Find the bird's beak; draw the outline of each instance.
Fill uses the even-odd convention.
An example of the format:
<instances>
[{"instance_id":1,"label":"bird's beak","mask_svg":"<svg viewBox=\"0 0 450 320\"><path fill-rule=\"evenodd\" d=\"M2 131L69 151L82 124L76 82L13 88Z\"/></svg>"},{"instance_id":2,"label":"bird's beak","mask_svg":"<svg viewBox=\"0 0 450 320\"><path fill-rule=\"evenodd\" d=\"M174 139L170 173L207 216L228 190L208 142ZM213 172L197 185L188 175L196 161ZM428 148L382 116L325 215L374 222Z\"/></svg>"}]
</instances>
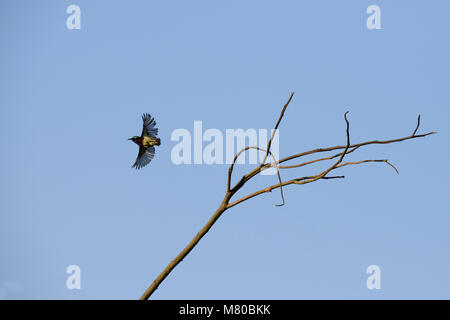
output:
<instances>
[{"instance_id":1,"label":"bird's beak","mask_svg":"<svg viewBox=\"0 0 450 320\"><path fill-rule=\"evenodd\" d=\"M132 138L128 138L130 139L126 139L128 140L132 140Z\"/></svg>"}]
</instances>

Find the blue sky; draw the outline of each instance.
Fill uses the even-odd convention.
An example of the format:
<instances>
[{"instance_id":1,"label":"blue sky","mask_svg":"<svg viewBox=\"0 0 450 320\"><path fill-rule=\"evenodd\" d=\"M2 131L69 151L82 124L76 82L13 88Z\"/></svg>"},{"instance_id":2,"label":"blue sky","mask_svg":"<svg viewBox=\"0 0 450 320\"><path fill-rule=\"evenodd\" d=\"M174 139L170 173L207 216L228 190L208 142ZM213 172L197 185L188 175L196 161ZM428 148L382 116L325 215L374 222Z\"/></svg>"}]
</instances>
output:
<instances>
[{"instance_id":1,"label":"blue sky","mask_svg":"<svg viewBox=\"0 0 450 320\"><path fill-rule=\"evenodd\" d=\"M381 163L339 169L347 178L285 188L286 206L274 207L280 200L277 191L254 199L227 211L189 256L182 262L153 295L153 299L450 299L450 240L448 147L450 48L448 43L450 2L446 1L213 1L78 1L2 1L0 5L0 177L0 293L2 298L45 299L136 299L204 224L223 199L226 183L227 165L174 165L170 156L175 143L169 140L174 129L184 128L192 132L195 119L202 121L204 129L271 128L291 91L297 92L280 127L280 156L285 156L314 148L345 143L344 111L349 111L351 142L407 136L414 130L418 113L422 115L421 132L437 130L440 134L393 145L370 146L349 156L349 160L387 158L399 168L400 175ZM162 142L153 161L139 172L131 168L137 154L137 147L126 139L141 132L141 114L147 111L156 117ZM66 29L66 8L73 3L81 7L81 30ZM66 267L77 264L81 269L81 290L66 289ZM366 268L374 264L381 268L381 290L366 289ZM368 30L366 8L373 4L380 5L382 30ZM259 176L240 192L240 196L276 182L275 176ZM281 172L286 179L313 173L318 167ZM237 166L235 179L252 168L248 164Z\"/></svg>"}]
</instances>

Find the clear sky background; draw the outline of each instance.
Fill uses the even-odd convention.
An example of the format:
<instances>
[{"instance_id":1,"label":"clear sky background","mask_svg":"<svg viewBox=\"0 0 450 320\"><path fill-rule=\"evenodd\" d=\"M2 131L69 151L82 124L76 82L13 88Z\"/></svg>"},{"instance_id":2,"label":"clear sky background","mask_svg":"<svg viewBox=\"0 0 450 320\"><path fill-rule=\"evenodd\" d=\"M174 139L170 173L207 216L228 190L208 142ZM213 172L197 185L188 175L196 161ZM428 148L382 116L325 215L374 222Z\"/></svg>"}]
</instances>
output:
<instances>
[{"instance_id":1,"label":"clear sky background","mask_svg":"<svg viewBox=\"0 0 450 320\"><path fill-rule=\"evenodd\" d=\"M174 165L169 154L176 143L169 140L174 129L185 128L192 132L194 120L202 120L204 129L272 128L291 90L297 92L280 127L280 156L345 143L344 111L349 111L351 142L402 137L413 133L418 113L422 115L421 132L437 130L440 134L391 145L367 147L352 154L348 159L387 158L399 168L400 176L386 165L375 163L337 170L347 178L285 188L286 206L275 207L281 200L278 192L263 195L227 211L199 244L154 293L153 299L371 299L450 298L450 230L448 150L450 47L448 42L450 1L395 1L365 0L343 1L51 1L0 1L0 294L2 298L47 299L137 299L152 281L199 230L222 201L226 184L227 165ZM162 142L153 161L141 170L131 169L138 147L126 139L141 132L141 114L146 111L156 117ZM81 267L81 290L66 289L66 267L75 264ZM366 289L366 268L373 263L381 268L381 290ZM66 29L67 7L73 3L81 7L81 30ZM380 5L382 30L368 30L366 8L372 4ZM275 176L258 176L239 195L276 183ZM317 172L319 167L281 172L285 179ZM252 167L247 164L236 168L235 180Z\"/></svg>"}]
</instances>

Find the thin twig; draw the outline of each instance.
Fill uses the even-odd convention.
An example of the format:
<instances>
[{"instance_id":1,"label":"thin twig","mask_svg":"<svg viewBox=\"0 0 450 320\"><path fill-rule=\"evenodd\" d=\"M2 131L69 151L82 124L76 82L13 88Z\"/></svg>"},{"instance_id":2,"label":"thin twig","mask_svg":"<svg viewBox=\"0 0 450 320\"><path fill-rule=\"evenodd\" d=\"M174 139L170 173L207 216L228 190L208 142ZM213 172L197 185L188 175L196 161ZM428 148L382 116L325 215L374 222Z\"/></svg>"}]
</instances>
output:
<instances>
[{"instance_id":1,"label":"thin twig","mask_svg":"<svg viewBox=\"0 0 450 320\"><path fill-rule=\"evenodd\" d=\"M353 162L348 162L338 165L337 168L349 165L362 164L362 163L375 162L383 162L387 164L393 168L396 172L398 175L399 173L399 172L397 168L386 159L381 159L383 160L364 160Z\"/></svg>"},{"instance_id":2,"label":"thin twig","mask_svg":"<svg viewBox=\"0 0 450 320\"><path fill-rule=\"evenodd\" d=\"M419 128L420 124L420 116L421 118L420 113L418 116L417 125L412 135L410 136L415 136L416 133Z\"/></svg>"},{"instance_id":3,"label":"thin twig","mask_svg":"<svg viewBox=\"0 0 450 320\"><path fill-rule=\"evenodd\" d=\"M284 115L285 111L292 99L294 95L294 92L292 92L288 100L285 104L283 108L276 124L273 130L267 146L266 153L262 162L261 161L262 165L264 165L266 160L267 160L268 153L271 151L271 146L272 142L277 130L278 130L278 127Z\"/></svg>"}]
</instances>

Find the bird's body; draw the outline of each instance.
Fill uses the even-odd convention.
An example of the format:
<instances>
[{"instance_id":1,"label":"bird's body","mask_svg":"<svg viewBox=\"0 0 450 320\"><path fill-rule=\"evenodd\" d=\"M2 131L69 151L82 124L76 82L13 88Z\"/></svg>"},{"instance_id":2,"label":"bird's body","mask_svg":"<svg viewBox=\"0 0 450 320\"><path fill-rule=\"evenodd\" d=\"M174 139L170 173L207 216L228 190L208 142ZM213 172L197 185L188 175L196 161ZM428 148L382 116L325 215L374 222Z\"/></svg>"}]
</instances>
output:
<instances>
[{"instance_id":1,"label":"bird's body","mask_svg":"<svg viewBox=\"0 0 450 320\"><path fill-rule=\"evenodd\" d=\"M156 145L159 146L160 144L160 139L158 138L154 138L145 136L143 137L137 137L134 141L132 137L131 141L132 139L136 144L145 148L149 148Z\"/></svg>"},{"instance_id":2,"label":"bird's body","mask_svg":"<svg viewBox=\"0 0 450 320\"><path fill-rule=\"evenodd\" d=\"M159 146L160 144L160 139L158 138L154 138L145 136L141 141L141 145L146 148L149 148L156 145Z\"/></svg>"},{"instance_id":3,"label":"bird's body","mask_svg":"<svg viewBox=\"0 0 450 320\"><path fill-rule=\"evenodd\" d=\"M156 123L153 117L149 116L151 115L146 113L142 115L143 123L143 128L141 136L135 136L129 139L136 143L139 147L139 151L138 156L133 166L134 168L139 169L145 166L153 159L155 152L154 146L160 146L160 139L156 137L158 133L158 129L155 127Z\"/></svg>"}]
</instances>

